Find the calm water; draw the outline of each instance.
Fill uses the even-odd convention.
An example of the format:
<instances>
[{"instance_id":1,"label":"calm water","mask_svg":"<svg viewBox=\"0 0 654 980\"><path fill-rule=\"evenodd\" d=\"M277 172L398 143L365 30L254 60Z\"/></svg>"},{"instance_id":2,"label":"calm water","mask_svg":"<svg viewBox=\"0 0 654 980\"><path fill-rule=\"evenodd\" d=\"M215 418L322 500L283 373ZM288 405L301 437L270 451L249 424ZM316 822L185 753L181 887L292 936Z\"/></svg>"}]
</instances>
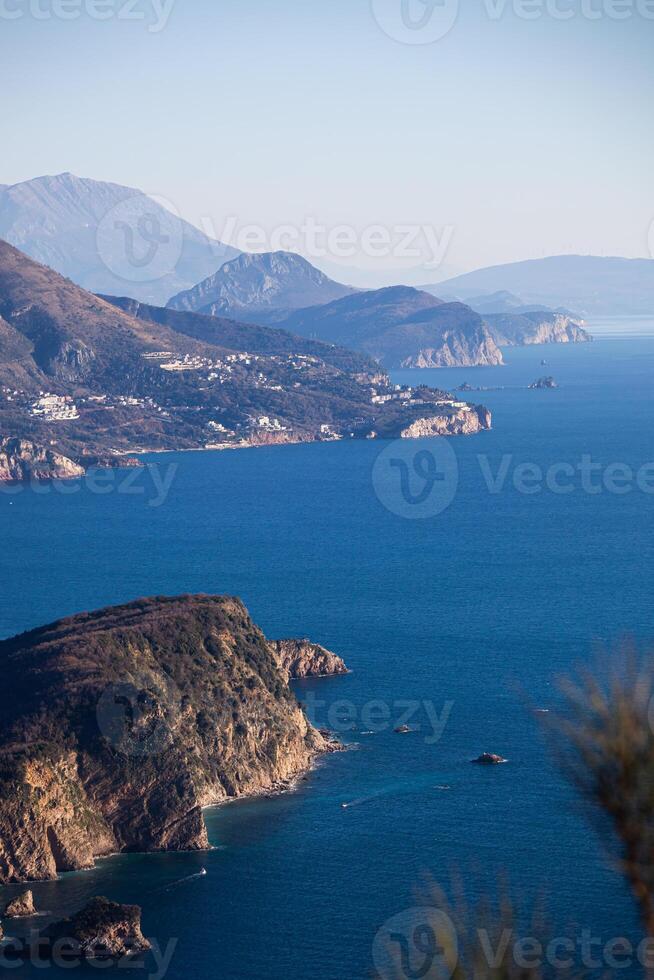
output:
<instances>
[{"instance_id":1,"label":"calm water","mask_svg":"<svg viewBox=\"0 0 654 980\"><path fill-rule=\"evenodd\" d=\"M154 466L177 468L165 504L156 508L150 472L118 494L122 473L103 485L106 492L0 494L1 636L77 611L155 593L226 592L241 595L268 636L307 635L342 654L353 671L348 677L307 683L299 694L318 699L316 719L320 725L346 718L352 750L327 759L297 793L274 800L231 805L207 815L215 850L205 855L124 856L102 861L96 870L34 888L41 909L72 912L95 893L143 905L145 932L163 945L178 938L168 977L269 977L278 980L362 980L371 973L374 934L388 918L416 904L415 892L425 874L446 883L452 867L462 870L473 893L505 868L524 903L543 893L556 923L575 922L607 940L636 928L626 889L609 869L571 794L550 763L544 739L525 701L547 709L556 703L556 677L629 638L645 649L654 636L652 516L654 497L641 492L588 494L576 480L571 493L521 493L514 484L516 465L577 464L586 453L597 464L625 463L635 470L654 459L654 338L632 337L571 348L555 347L510 351L506 368L420 372L418 378L447 387L462 382L506 387L477 396L494 410L495 429L474 438L452 440L459 473L457 494L446 512L422 520L395 515L373 490L371 472L383 444L371 442L156 457ZM421 732L360 734L374 725L363 709L374 698L389 706L391 721L399 721L403 702L429 703L412 720ZM470 759L483 751L501 752L511 763L488 772L469 765ZM559 391L526 391L524 385L549 372L562 385ZM483 472L495 475L507 455L505 487L489 494ZM393 508L403 510L398 488L385 483L380 496ZM207 876L189 878L204 865Z\"/></svg>"}]
</instances>

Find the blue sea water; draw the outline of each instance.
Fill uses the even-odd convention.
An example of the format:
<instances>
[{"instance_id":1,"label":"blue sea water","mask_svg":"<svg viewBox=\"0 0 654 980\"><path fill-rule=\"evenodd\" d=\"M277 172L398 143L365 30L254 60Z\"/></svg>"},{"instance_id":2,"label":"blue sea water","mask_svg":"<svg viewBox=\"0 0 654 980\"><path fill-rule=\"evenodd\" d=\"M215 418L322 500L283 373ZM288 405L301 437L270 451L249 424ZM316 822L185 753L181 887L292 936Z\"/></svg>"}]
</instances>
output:
<instances>
[{"instance_id":1,"label":"blue sea water","mask_svg":"<svg viewBox=\"0 0 654 980\"><path fill-rule=\"evenodd\" d=\"M268 977L274 980L360 980L372 974L374 936L387 920L421 902L416 892L427 879L447 884L456 869L474 896L506 872L525 909L541 896L557 928L573 922L606 941L621 935L637 937L637 922L627 890L611 868L573 793L556 770L533 706L546 709L557 705L556 677L603 657L618 657L624 640L646 651L653 640L654 504L642 467L654 460L654 336L617 337L609 324L594 345L510 350L505 368L398 373L397 380L453 387L461 382L502 388L477 395L495 414L492 432L447 441L455 456L456 492L448 509L420 519L389 474L374 483L375 461L388 444L371 441L226 452L165 455L148 459L160 479L173 481L162 505L149 469L128 486L123 472L66 495L47 487L0 494L0 635L6 636L70 613L144 595L201 591L239 594L268 636L308 636L343 655L353 673L298 686L319 724L342 727L351 750L326 758L296 792L271 800L246 801L208 812L213 851L203 854L117 856L100 862L96 870L33 886L38 906L58 914L75 910L96 893L144 906L144 931L163 948L176 941L167 977ZM574 474L565 493L547 488L559 463L577 467L585 456L596 466L591 494ZM510 762L489 771L469 764L482 751L499 752ZM525 386L543 374L555 375L557 391L528 391ZM408 736L392 731L408 708L417 706ZM506 472L504 486L491 494L485 478ZM608 470L613 463L630 467L635 477L626 493L628 471ZM433 452L434 443L424 440L410 450ZM153 957L135 975L155 974Z\"/></svg>"}]
</instances>

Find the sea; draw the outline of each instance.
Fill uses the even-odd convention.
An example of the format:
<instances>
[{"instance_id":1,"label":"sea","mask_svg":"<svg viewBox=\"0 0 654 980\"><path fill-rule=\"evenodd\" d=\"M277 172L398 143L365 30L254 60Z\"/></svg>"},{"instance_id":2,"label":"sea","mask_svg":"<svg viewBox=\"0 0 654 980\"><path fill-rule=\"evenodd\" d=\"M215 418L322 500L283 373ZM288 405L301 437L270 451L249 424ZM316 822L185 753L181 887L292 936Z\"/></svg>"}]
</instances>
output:
<instances>
[{"instance_id":1,"label":"sea","mask_svg":"<svg viewBox=\"0 0 654 980\"><path fill-rule=\"evenodd\" d=\"M239 595L268 637L308 637L343 656L351 673L295 685L315 724L338 731L348 750L325 757L293 791L273 798L243 801L206 811L213 850L205 853L122 855L99 861L96 868L32 886L39 910L60 917L75 911L94 895L143 906L143 932L155 942L155 952L126 966L49 967L49 974L189 978L297 980L357 980L446 974L391 967L385 949L404 935L410 956L437 889L464 894L471 908L485 895L512 894L521 925L515 938L529 938L533 911L543 910L552 937L574 936L574 963L585 966L582 935L591 936L596 964L611 967L617 938L639 943L638 919L628 890L614 868L607 840L558 768L549 722L561 707L560 681L588 667L601 673L631 650L645 655L654 645L654 318L593 320L594 344L507 349L505 367L397 372L396 383L426 383L451 390L464 383L486 390L464 395L493 411L493 429L472 437L397 443L370 441L148 456L144 470L96 474L79 484L5 488L0 494L0 636L5 637L69 614L150 595L204 592ZM507 764L487 768L470 764L483 751L502 755ZM9 976L38 976L43 968L2 962ZM642 976L635 954L622 960L621 976ZM527 387L542 376L554 376L559 388L539 391ZM4 923L9 936L28 930L28 924ZM24 889L13 885L0 891L0 903Z\"/></svg>"}]
</instances>

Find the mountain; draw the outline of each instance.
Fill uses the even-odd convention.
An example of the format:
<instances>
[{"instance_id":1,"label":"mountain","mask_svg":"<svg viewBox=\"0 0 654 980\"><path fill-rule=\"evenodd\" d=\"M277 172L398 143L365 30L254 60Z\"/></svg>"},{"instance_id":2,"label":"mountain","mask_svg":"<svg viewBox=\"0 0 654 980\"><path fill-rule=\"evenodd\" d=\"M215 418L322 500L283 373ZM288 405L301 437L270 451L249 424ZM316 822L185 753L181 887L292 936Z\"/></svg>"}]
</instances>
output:
<instances>
[{"instance_id":1,"label":"mountain","mask_svg":"<svg viewBox=\"0 0 654 980\"><path fill-rule=\"evenodd\" d=\"M412 423L425 419L437 434L466 433L489 427L491 418L484 408L458 408L447 393L433 389L395 391L387 375L367 356L270 328L143 305L129 299L106 300L89 293L0 240L0 437L3 449L2 472L45 475L44 465L51 461L53 476L74 466L122 463L126 454L133 451L258 445L368 437L374 433L392 438L410 435Z\"/></svg>"},{"instance_id":2,"label":"mountain","mask_svg":"<svg viewBox=\"0 0 654 980\"><path fill-rule=\"evenodd\" d=\"M562 255L484 268L446 281L431 288L440 295L453 295L461 297L467 302L470 298L503 290L517 294L525 304L577 310L583 315L651 315L654 311L654 260L572 255Z\"/></svg>"},{"instance_id":3,"label":"mountain","mask_svg":"<svg viewBox=\"0 0 654 980\"><path fill-rule=\"evenodd\" d=\"M141 191L120 185L83 178L65 173L54 176L46 176L0 188L0 236L36 260L49 266L90 291L125 294L146 302L164 304L170 297L214 272L223 263L239 254L237 250L213 240Z\"/></svg>"},{"instance_id":4,"label":"mountain","mask_svg":"<svg viewBox=\"0 0 654 980\"><path fill-rule=\"evenodd\" d=\"M502 364L502 355L480 316L462 303L445 303L425 292L404 286L396 286L351 295L327 304L297 311L281 321L278 325L303 336L312 336L331 343L343 344L367 353L386 368L467 366Z\"/></svg>"},{"instance_id":5,"label":"mountain","mask_svg":"<svg viewBox=\"0 0 654 980\"><path fill-rule=\"evenodd\" d=\"M522 346L555 343L579 343L588 342L593 339L584 327L582 318L562 308L555 310L542 306L524 304L521 298L512 293L503 290L492 294L473 297L467 300L467 305L481 315L497 346Z\"/></svg>"},{"instance_id":6,"label":"mountain","mask_svg":"<svg viewBox=\"0 0 654 980\"><path fill-rule=\"evenodd\" d=\"M226 316L253 322L266 322L292 310L329 302L355 292L352 288L333 281L296 253L280 252L259 254L243 254L222 266L219 270L192 289L173 297L167 305L172 309L203 312L212 315Z\"/></svg>"},{"instance_id":7,"label":"mountain","mask_svg":"<svg viewBox=\"0 0 654 980\"><path fill-rule=\"evenodd\" d=\"M52 879L59 873L92 867L96 857L118 852L180 851L205 849L209 846L202 808L238 797L271 792L309 768L314 758L334 747L311 726L287 684L288 671L237 598L201 595L139 600L123 606L82 614L0 642L0 658L11 698L6 698L0 718L0 883Z\"/></svg>"}]
</instances>

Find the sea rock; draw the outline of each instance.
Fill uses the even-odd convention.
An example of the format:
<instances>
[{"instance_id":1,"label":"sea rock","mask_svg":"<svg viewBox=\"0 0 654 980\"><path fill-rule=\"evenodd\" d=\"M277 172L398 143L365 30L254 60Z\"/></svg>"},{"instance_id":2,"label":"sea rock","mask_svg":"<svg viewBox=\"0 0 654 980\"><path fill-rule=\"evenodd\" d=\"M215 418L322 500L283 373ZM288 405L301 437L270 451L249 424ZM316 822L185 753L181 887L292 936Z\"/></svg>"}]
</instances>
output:
<instances>
[{"instance_id":1,"label":"sea rock","mask_svg":"<svg viewBox=\"0 0 654 980\"><path fill-rule=\"evenodd\" d=\"M86 907L72 917L53 924L43 932L39 946L41 953L56 946L72 955L92 959L119 959L151 950L151 944L143 935L141 929L141 907L134 905L121 905L100 896L91 900Z\"/></svg>"},{"instance_id":2,"label":"sea rock","mask_svg":"<svg viewBox=\"0 0 654 980\"><path fill-rule=\"evenodd\" d=\"M530 390L554 389L558 388L558 384L553 377L542 377L528 386Z\"/></svg>"},{"instance_id":3,"label":"sea rock","mask_svg":"<svg viewBox=\"0 0 654 980\"><path fill-rule=\"evenodd\" d=\"M43 480L52 479L69 479L84 476L84 468L58 452L38 445L28 440L15 438L2 438L0 442L0 482L19 482L31 479Z\"/></svg>"},{"instance_id":4,"label":"sea rock","mask_svg":"<svg viewBox=\"0 0 654 980\"><path fill-rule=\"evenodd\" d=\"M9 902L4 911L4 917L9 918L29 917L36 914L36 910L34 904L32 892L28 890Z\"/></svg>"},{"instance_id":5,"label":"sea rock","mask_svg":"<svg viewBox=\"0 0 654 980\"><path fill-rule=\"evenodd\" d=\"M197 850L209 847L202 808L244 796L262 794L306 772L319 754L336 750L309 722L287 684L287 675L239 599L222 596L157 597L77 616L0 642L3 681L13 696L4 700L0 721L0 883L54 879L59 872L92 867L96 857L112 853Z\"/></svg>"},{"instance_id":6,"label":"sea rock","mask_svg":"<svg viewBox=\"0 0 654 980\"><path fill-rule=\"evenodd\" d=\"M296 679L336 675L348 673L348 668L342 659L325 648L306 639L285 639L270 642L271 648L276 661L280 668L288 679Z\"/></svg>"},{"instance_id":7,"label":"sea rock","mask_svg":"<svg viewBox=\"0 0 654 980\"><path fill-rule=\"evenodd\" d=\"M475 764L489 766L505 763L507 760L499 755L488 753L484 753L476 759L471 761Z\"/></svg>"}]
</instances>

